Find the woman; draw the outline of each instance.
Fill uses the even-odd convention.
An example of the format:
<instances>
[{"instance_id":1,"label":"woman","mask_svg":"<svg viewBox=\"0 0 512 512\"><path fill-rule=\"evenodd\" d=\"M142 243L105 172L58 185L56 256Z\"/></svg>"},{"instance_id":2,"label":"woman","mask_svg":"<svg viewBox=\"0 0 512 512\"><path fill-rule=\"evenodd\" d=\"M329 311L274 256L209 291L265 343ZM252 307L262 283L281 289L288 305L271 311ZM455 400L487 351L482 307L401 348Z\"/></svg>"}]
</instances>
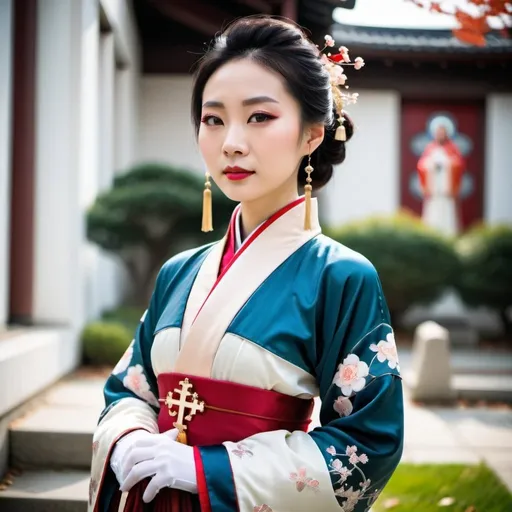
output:
<instances>
[{"instance_id":1,"label":"woman","mask_svg":"<svg viewBox=\"0 0 512 512\"><path fill-rule=\"evenodd\" d=\"M134 341L104 386L106 404L94 437L90 510L138 510L275 512L368 510L398 464L402 449L403 427L402 391L392 327L376 270L366 259L321 234L315 201L310 194L328 182L336 165L345 159L345 143L352 137L352 125L342 110L342 102L351 99L337 88L346 78L335 61L327 60L296 26L266 17L237 20L216 42L215 46L202 60L195 76L192 110L199 146L207 168L203 230L210 230L210 174L226 196L240 203L234 211L227 235L221 242L171 257L159 273L150 305L140 324ZM320 427L307 432L315 396L321 397ZM340 59L348 60L347 50L342 47ZM299 197L297 184L306 191ZM326 36L327 48L335 42Z\"/></svg>"}]
</instances>

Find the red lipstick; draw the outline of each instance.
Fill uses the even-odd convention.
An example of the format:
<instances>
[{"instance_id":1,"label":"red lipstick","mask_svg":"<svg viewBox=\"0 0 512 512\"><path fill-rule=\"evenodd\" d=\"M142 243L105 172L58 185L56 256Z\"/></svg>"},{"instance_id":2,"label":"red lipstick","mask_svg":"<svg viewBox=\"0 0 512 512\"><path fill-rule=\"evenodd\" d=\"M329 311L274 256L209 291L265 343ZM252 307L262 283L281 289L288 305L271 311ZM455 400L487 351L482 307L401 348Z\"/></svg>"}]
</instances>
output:
<instances>
[{"instance_id":1,"label":"red lipstick","mask_svg":"<svg viewBox=\"0 0 512 512\"><path fill-rule=\"evenodd\" d=\"M228 166L223 171L225 175L229 180L236 181L245 179L251 176L254 172L245 169L237 166L232 167Z\"/></svg>"}]
</instances>

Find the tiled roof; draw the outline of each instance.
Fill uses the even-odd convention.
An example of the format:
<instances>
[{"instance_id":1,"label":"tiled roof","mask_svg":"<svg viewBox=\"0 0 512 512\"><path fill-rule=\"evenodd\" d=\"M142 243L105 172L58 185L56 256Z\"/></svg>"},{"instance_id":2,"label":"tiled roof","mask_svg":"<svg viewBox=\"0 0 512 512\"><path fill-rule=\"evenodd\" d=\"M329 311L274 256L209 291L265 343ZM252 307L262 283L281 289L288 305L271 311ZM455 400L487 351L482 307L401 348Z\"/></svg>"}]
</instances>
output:
<instances>
[{"instance_id":1,"label":"tiled roof","mask_svg":"<svg viewBox=\"0 0 512 512\"><path fill-rule=\"evenodd\" d=\"M365 27L342 24L335 24L332 29L334 39L347 46L351 45L358 48L398 51L398 52L433 53L443 52L447 53L483 55L494 54L512 54L512 38L505 38L496 33L490 33L486 36L487 42L486 47L478 47L466 44L455 38L450 30L402 29L396 28Z\"/></svg>"}]
</instances>

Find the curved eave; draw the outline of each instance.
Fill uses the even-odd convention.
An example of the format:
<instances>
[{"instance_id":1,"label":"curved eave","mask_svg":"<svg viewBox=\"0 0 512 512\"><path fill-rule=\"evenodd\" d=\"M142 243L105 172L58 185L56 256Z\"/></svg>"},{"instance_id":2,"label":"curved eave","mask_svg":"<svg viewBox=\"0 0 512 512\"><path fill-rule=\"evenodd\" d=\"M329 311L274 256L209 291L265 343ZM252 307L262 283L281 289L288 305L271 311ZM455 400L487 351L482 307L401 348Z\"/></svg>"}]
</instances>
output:
<instances>
[{"instance_id":1,"label":"curved eave","mask_svg":"<svg viewBox=\"0 0 512 512\"><path fill-rule=\"evenodd\" d=\"M486 37L487 44L484 48L466 44L455 38L450 30L425 30L367 27L335 24L332 30L333 36L337 43L342 44L350 48L352 54L356 52L361 53L363 57L427 60L459 60L463 61L476 60L503 60L512 58L512 39L503 37L496 33L489 33Z\"/></svg>"}]
</instances>

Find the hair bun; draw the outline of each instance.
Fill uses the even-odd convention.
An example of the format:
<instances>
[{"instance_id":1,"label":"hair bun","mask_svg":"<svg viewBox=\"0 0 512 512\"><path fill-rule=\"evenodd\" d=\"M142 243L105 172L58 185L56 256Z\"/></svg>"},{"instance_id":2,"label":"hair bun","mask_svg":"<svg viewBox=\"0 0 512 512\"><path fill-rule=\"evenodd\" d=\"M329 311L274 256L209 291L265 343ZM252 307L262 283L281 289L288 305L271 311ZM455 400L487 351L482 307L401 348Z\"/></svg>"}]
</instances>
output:
<instances>
[{"instance_id":1,"label":"hair bun","mask_svg":"<svg viewBox=\"0 0 512 512\"><path fill-rule=\"evenodd\" d=\"M332 176L334 165L340 164L345 160L346 152L346 143L352 138L354 131L354 126L349 116L345 112L343 126L345 127L346 137L346 141L340 141L335 138L336 131L339 125L336 115L335 109L333 109L333 114L334 120L330 125L325 127L325 132L324 139L321 144L311 156L311 163L314 169L311 175L313 188L318 189L326 185ZM307 164L308 157L305 157L301 163L298 180L301 186L305 186L307 174L304 170Z\"/></svg>"}]
</instances>

